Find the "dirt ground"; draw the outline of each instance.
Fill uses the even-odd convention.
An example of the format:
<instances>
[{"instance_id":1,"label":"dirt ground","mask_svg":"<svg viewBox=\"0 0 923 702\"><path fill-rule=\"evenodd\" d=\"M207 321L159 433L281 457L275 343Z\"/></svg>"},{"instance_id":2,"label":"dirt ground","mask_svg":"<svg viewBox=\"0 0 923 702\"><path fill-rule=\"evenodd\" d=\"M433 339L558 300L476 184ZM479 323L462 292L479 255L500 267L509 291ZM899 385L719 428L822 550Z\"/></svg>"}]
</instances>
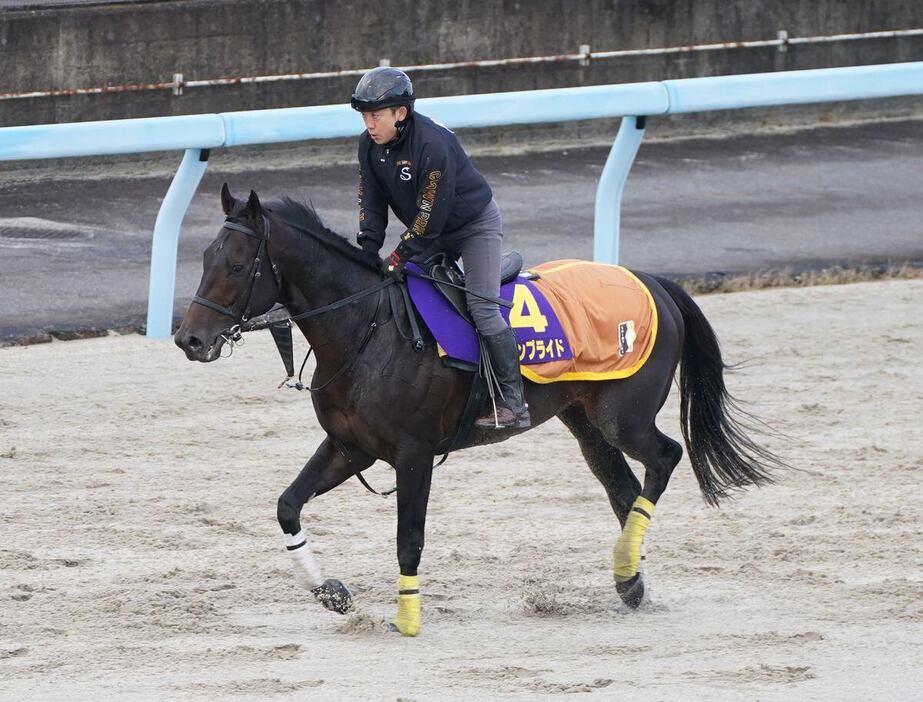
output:
<instances>
[{"instance_id":1,"label":"dirt ground","mask_svg":"<svg viewBox=\"0 0 923 702\"><path fill-rule=\"evenodd\" d=\"M512 442L454 455L435 475L421 575L425 626L417 640L387 632L396 594L395 501L370 496L354 479L308 505L303 519L327 576L340 578L352 588L358 610L344 617L325 611L295 584L275 520L275 501L322 437L305 394L274 389L283 372L267 334L255 336L230 359L207 365L190 364L172 343L125 335L0 350L0 700L261 700L268 699L367 700L544 699L571 692L611 700L638 693L645 699L777 700L920 699L923 695L923 355L923 280L749 292L699 298L731 362L751 361L727 382L757 415L788 436L763 440L795 466L768 488L748 491L716 510L704 505L687 462L680 463L647 535L651 600L634 613L620 605L611 582L611 551L618 525L571 438L556 420ZM675 395L661 414L660 428L679 437ZM367 473L374 486L391 487L392 472L379 464Z\"/></svg>"}]
</instances>

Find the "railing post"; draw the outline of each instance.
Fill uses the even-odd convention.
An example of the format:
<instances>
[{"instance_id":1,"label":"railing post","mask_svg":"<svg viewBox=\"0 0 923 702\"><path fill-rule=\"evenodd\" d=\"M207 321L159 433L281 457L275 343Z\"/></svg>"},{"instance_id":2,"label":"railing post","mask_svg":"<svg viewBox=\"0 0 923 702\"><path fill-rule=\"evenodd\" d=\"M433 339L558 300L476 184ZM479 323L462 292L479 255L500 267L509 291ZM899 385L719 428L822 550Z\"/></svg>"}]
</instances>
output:
<instances>
[{"instance_id":1,"label":"railing post","mask_svg":"<svg viewBox=\"0 0 923 702\"><path fill-rule=\"evenodd\" d=\"M620 218L620 209L623 190L632 165L644 135L646 117L627 116L622 118L620 128L600 177L597 189L595 207L593 261L604 263L617 264L619 260Z\"/></svg>"},{"instance_id":2,"label":"railing post","mask_svg":"<svg viewBox=\"0 0 923 702\"><path fill-rule=\"evenodd\" d=\"M169 337L172 333L178 239L182 222L192 198L207 167L209 151L205 149L187 149L162 203L154 225L147 320L147 337Z\"/></svg>"}]
</instances>

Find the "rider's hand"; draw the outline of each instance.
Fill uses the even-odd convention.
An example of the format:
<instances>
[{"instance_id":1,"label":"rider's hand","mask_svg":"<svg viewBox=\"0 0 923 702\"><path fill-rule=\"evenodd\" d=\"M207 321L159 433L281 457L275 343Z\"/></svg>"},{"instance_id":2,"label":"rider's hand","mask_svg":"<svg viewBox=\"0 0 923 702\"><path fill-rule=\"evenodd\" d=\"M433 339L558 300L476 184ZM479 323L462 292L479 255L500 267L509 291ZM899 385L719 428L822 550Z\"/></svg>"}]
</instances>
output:
<instances>
[{"instance_id":1,"label":"rider's hand","mask_svg":"<svg viewBox=\"0 0 923 702\"><path fill-rule=\"evenodd\" d=\"M406 263L406 259L402 258L398 250L394 250L388 257L383 259L382 270L383 274L399 279L403 277L403 271Z\"/></svg>"},{"instance_id":2,"label":"rider's hand","mask_svg":"<svg viewBox=\"0 0 923 702\"><path fill-rule=\"evenodd\" d=\"M404 268L411 255L411 251L402 241L391 254L383 260L382 271L385 274L400 279L403 275Z\"/></svg>"}]
</instances>

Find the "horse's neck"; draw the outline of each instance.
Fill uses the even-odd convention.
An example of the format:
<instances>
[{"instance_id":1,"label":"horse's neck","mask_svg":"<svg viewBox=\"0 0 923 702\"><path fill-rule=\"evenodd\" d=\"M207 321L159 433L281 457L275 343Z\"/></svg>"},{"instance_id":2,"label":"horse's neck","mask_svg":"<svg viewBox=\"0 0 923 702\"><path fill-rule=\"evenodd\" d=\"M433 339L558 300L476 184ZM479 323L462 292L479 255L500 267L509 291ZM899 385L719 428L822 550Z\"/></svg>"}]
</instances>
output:
<instances>
[{"instance_id":1,"label":"horse's neck","mask_svg":"<svg viewBox=\"0 0 923 702\"><path fill-rule=\"evenodd\" d=\"M304 237L298 242L280 241L282 254L276 262L288 287L286 295L289 299L283 301L293 314L308 312L339 301L374 285L379 279L377 275L308 235L288 232L287 237ZM344 307L299 321L298 326L317 353L319 363L328 360L336 361L358 343L364 329L371 323L379 295L373 294Z\"/></svg>"}]
</instances>

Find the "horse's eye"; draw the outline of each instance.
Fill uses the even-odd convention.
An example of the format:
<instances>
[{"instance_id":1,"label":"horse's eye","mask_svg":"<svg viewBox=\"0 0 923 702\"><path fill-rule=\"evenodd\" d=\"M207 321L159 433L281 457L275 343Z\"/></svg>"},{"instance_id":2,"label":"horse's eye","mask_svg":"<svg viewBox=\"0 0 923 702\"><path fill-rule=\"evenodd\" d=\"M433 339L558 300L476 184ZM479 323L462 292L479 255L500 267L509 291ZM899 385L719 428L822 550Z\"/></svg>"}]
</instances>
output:
<instances>
[{"instance_id":1,"label":"horse's eye","mask_svg":"<svg viewBox=\"0 0 923 702\"><path fill-rule=\"evenodd\" d=\"M232 271L235 273L239 273L243 271L244 267L242 264L237 264L232 266Z\"/></svg>"}]
</instances>

